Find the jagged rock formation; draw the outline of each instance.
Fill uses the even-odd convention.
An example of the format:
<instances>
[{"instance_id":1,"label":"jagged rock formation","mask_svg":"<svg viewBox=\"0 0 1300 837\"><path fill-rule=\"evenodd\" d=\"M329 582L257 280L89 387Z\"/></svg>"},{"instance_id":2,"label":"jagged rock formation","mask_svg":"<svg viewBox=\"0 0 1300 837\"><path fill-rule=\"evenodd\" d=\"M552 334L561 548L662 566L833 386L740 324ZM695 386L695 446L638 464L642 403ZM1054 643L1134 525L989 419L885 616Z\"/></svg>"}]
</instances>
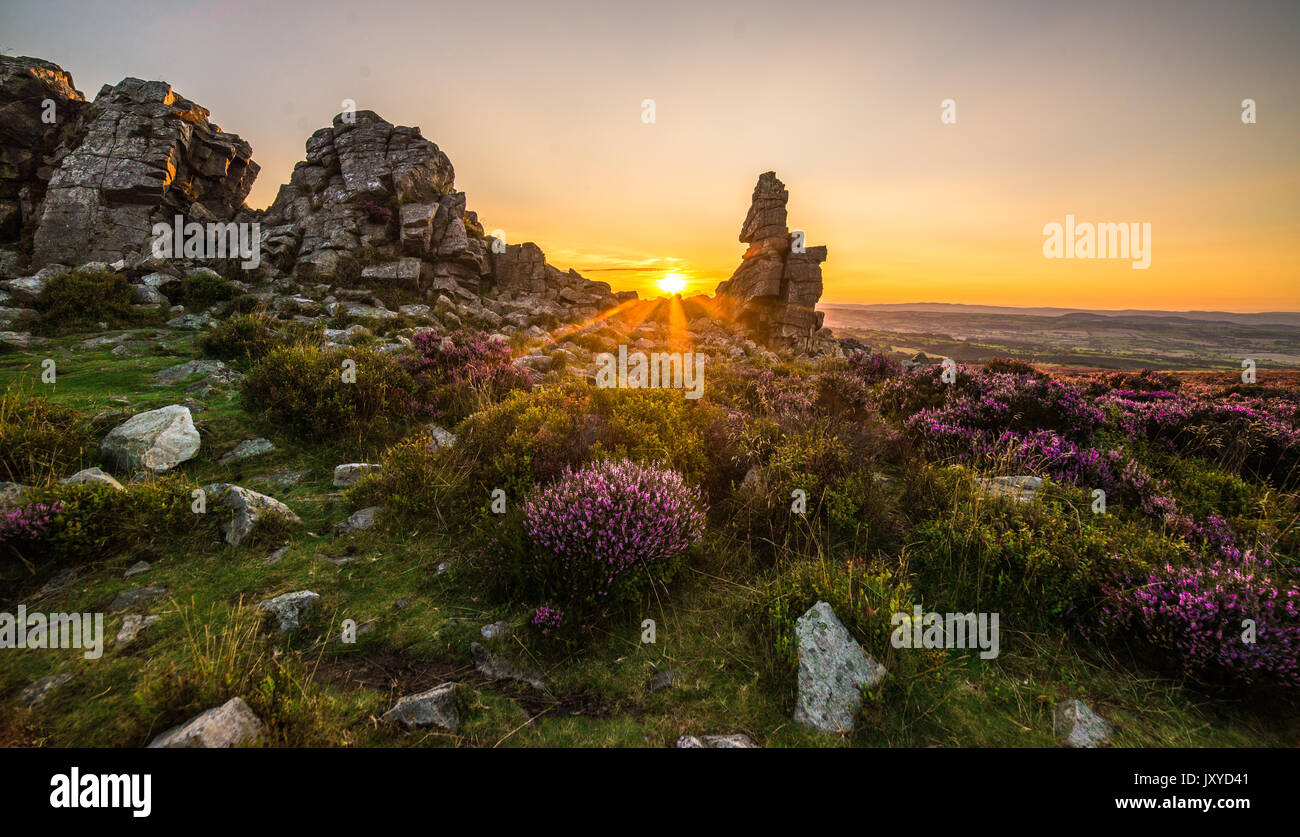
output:
<instances>
[{"instance_id":1,"label":"jagged rock formation","mask_svg":"<svg viewBox=\"0 0 1300 837\"><path fill-rule=\"evenodd\" d=\"M824 313L814 310L823 290L820 265L827 257L826 246L806 247L791 234L787 226L788 191L773 171L760 175L753 193L751 204L738 240L750 245L740 265L730 278L716 288L715 297L719 310L749 330L760 343L801 353L821 353L834 350L830 332L822 328Z\"/></svg>"},{"instance_id":2,"label":"jagged rock formation","mask_svg":"<svg viewBox=\"0 0 1300 837\"><path fill-rule=\"evenodd\" d=\"M356 281L400 284L461 301L488 294L498 300L545 300L570 308L589 308L588 317L619 302L607 283L588 281L572 270L566 273L547 264L540 248L531 243L505 245L486 235L476 213L466 209L466 195L454 189L454 168L445 154L416 128L393 125L369 110L337 115L331 127L319 130L307 141L307 158L296 165L290 183L282 187L271 207L259 217L263 226L263 260L277 274L286 274L301 282L349 284Z\"/></svg>"},{"instance_id":3,"label":"jagged rock formation","mask_svg":"<svg viewBox=\"0 0 1300 837\"><path fill-rule=\"evenodd\" d=\"M194 222L229 221L240 209L258 171L247 142L209 122L209 111L175 93L167 83L128 78L113 86L104 86L91 104L74 88L71 76L49 61L0 56L0 111L3 115L0 147L5 165L0 170L0 242L15 244L20 257L29 254L32 267L114 260L149 253L153 223L173 220L177 213Z\"/></svg>"},{"instance_id":4,"label":"jagged rock formation","mask_svg":"<svg viewBox=\"0 0 1300 837\"><path fill-rule=\"evenodd\" d=\"M81 112L87 104L81 93L76 90L72 77L55 64L35 58L0 56L0 243L30 245L30 238L36 227L37 211L44 199L47 184L52 174L55 150L70 143Z\"/></svg>"}]
</instances>

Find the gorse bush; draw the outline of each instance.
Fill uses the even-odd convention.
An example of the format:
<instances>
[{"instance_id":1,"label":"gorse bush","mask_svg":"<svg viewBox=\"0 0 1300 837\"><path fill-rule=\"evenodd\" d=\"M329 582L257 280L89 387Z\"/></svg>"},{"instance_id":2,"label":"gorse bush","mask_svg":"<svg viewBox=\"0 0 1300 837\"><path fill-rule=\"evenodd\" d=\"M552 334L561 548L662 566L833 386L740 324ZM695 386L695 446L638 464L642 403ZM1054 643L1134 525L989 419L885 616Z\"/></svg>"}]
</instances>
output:
<instances>
[{"instance_id":1,"label":"gorse bush","mask_svg":"<svg viewBox=\"0 0 1300 837\"><path fill-rule=\"evenodd\" d=\"M96 445L88 422L73 408L13 388L0 395L0 480L27 484L65 477L82 468L96 452Z\"/></svg>"},{"instance_id":2,"label":"gorse bush","mask_svg":"<svg viewBox=\"0 0 1300 837\"><path fill-rule=\"evenodd\" d=\"M388 355L362 348L324 350L306 345L276 347L250 369L242 385L243 400L250 409L263 412L280 426L303 439L365 438L372 441L398 438L404 434L411 420L428 412L409 373Z\"/></svg>"},{"instance_id":3,"label":"gorse bush","mask_svg":"<svg viewBox=\"0 0 1300 837\"><path fill-rule=\"evenodd\" d=\"M143 312L133 308L134 292L125 276L107 271L77 271L51 277L38 297L35 306L40 315L40 329L48 333L62 333L96 327L97 323L104 322L111 328L147 324L161 321L161 315L151 312Z\"/></svg>"},{"instance_id":4,"label":"gorse bush","mask_svg":"<svg viewBox=\"0 0 1300 837\"><path fill-rule=\"evenodd\" d=\"M569 470L553 483L537 489L524 501L520 523L523 551L499 556L498 568L530 598L548 608L536 615L548 629L579 630L591 622L612 616L640 599L652 586L665 584L672 578L686 552L701 538L706 518L698 490L688 486L678 472L626 460L595 462L579 470ZM498 548L510 549L503 540Z\"/></svg>"}]
</instances>

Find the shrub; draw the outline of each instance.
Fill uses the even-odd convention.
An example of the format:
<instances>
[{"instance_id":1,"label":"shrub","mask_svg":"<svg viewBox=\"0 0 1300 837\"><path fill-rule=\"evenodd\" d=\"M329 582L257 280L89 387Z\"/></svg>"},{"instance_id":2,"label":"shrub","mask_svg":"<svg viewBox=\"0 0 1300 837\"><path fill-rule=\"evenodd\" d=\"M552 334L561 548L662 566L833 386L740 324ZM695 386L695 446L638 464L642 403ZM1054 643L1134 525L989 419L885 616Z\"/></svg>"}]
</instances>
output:
<instances>
[{"instance_id":1,"label":"shrub","mask_svg":"<svg viewBox=\"0 0 1300 837\"><path fill-rule=\"evenodd\" d=\"M357 439L380 440L397 438L404 433L411 418L428 411L418 397L412 377L392 357L364 348L325 350L310 345L279 346L255 364L244 379L242 391L245 403L250 409L259 410L288 431L305 439L336 439L350 437ZM354 362L354 381L344 381L344 361Z\"/></svg>"},{"instance_id":2,"label":"shrub","mask_svg":"<svg viewBox=\"0 0 1300 837\"><path fill-rule=\"evenodd\" d=\"M181 301L188 305L228 300L235 296L235 290L227 279L213 272L205 271L199 271L186 276L181 283Z\"/></svg>"},{"instance_id":3,"label":"shrub","mask_svg":"<svg viewBox=\"0 0 1300 837\"><path fill-rule=\"evenodd\" d=\"M83 467L96 448L88 423L75 409L51 401L43 397L10 390L0 396L0 479L25 484L40 482L68 475Z\"/></svg>"},{"instance_id":4,"label":"shrub","mask_svg":"<svg viewBox=\"0 0 1300 837\"><path fill-rule=\"evenodd\" d=\"M1164 659L1190 676L1239 685L1269 684L1300 688L1300 588L1273 571L1270 562L1248 554L1238 560L1222 559L1201 561L1188 566L1165 564L1140 577L1119 577L1112 583L1106 605L1099 610L1098 633L1111 635L1132 630L1162 654ZM1254 642L1243 641L1243 625L1250 619L1255 625Z\"/></svg>"},{"instance_id":5,"label":"shrub","mask_svg":"<svg viewBox=\"0 0 1300 837\"><path fill-rule=\"evenodd\" d=\"M406 366L425 389L433 394L435 403L443 413L457 419L483 408L512 390L528 388L531 384L530 373L513 365L511 350L506 343L492 339L485 333L459 329L445 334L436 328L417 333L413 341L417 357Z\"/></svg>"},{"instance_id":6,"label":"shrub","mask_svg":"<svg viewBox=\"0 0 1300 837\"><path fill-rule=\"evenodd\" d=\"M106 322L110 328L158 322L161 318L157 313L136 311L133 307L134 293L125 276L107 271L76 271L51 277L34 305L40 314L40 329L49 333L61 333L94 327L97 323Z\"/></svg>"},{"instance_id":7,"label":"shrub","mask_svg":"<svg viewBox=\"0 0 1300 837\"><path fill-rule=\"evenodd\" d=\"M388 513L414 523L435 521L440 528L455 528L470 524L475 503L468 497L466 474L469 466L459 460L453 450L433 447L429 434L421 433L397 443L384 452L380 471L366 476L349 492L356 506L383 505Z\"/></svg>"},{"instance_id":8,"label":"shrub","mask_svg":"<svg viewBox=\"0 0 1300 837\"><path fill-rule=\"evenodd\" d=\"M275 319L263 314L245 314L231 317L200 337L199 346L205 355L225 360L254 362L267 355L276 347L284 344L285 340L273 327Z\"/></svg>"},{"instance_id":9,"label":"shrub","mask_svg":"<svg viewBox=\"0 0 1300 837\"><path fill-rule=\"evenodd\" d=\"M29 503L0 516L0 549L18 558L30 570L35 571L35 563L48 548L48 541L56 519L65 509L61 503Z\"/></svg>"},{"instance_id":10,"label":"shrub","mask_svg":"<svg viewBox=\"0 0 1300 837\"><path fill-rule=\"evenodd\" d=\"M545 602L551 616L541 619L551 628L559 627L558 611L562 609L569 630L609 616L634 603L654 585L668 583L684 555L703 534L705 517L698 489L689 488L679 473L667 469L626 460L596 462L579 470L568 470L556 481L531 493L523 505L522 524L525 554L505 558L501 564L535 600Z\"/></svg>"}]
</instances>

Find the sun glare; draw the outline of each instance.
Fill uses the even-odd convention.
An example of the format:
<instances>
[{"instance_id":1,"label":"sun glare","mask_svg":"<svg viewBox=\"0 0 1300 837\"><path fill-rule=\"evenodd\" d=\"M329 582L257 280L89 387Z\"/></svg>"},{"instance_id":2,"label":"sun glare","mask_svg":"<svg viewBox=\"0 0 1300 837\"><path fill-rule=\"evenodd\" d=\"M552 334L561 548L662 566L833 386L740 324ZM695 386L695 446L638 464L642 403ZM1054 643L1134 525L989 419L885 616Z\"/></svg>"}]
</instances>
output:
<instances>
[{"instance_id":1,"label":"sun glare","mask_svg":"<svg viewBox=\"0 0 1300 837\"><path fill-rule=\"evenodd\" d=\"M686 277L681 273L674 271L666 273L658 282L660 290L670 294L676 294L681 292L685 287Z\"/></svg>"}]
</instances>

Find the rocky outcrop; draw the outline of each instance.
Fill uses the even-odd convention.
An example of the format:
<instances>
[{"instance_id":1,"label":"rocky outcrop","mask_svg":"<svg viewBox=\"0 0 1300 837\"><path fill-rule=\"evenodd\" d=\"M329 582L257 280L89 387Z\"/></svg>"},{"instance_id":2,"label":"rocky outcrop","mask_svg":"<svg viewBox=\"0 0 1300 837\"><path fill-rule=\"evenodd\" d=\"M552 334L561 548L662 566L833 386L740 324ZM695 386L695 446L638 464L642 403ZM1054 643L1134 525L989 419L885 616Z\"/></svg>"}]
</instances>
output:
<instances>
[{"instance_id":1,"label":"rocky outcrop","mask_svg":"<svg viewBox=\"0 0 1300 837\"><path fill-rule=\"evenodd\" d=\"M773 348L786 349L801 353L831 353L835 348L829 330L822 327L824 313L814 310L823 290L820 264L827 258L826 246L806 247L801 236L793 236L787 226L788 191L773 171L760 176L753 192L751 204L738 240L749 245L740 265L730 278L716 287L715 298L719 312L744 326L757 341Z\"/></svg>"},{"instance_id":2,"label":"rocky outcrop","mask_svg":"<svg viewBox=\"0 0 1300 837\"><path fill-rule=\"evenodd\" d=\"M256 217L262 223L262 260L272 275L288 275L301 282L347 284L396 284L461 304L487 294L497 300L549 301L588 317L619 303L607 283L589 281L570 269L567 273L547 264L542 250L533 243L509 244L487 235L476 214L466 208L466 195L454 189L454 168L445 154L417 128L393 125L369 110L336 115L330 127L316 131L306 144L306 159L296 165L289 184L283 185L270 209Z\"/></svg>"},{"instance_id":3,"label":"rocky outcrop","mask_svg":"<svg viewBox=\"0 0 1300 837\"><path fill-rule=\"evenodd\" d=\"M55 150L72 142L81 112L87 104L83 95L76 90L72 76L53 63L41 59L0 55L0 244L30 246L30 238L35 229L38 209L44 199L47 185L57 163Z\"/></svg>"},{"instance_id":4,"label":"rocky outcrop","mask_svg":"<svg viewBox=\"0 0 1300 837\"><path fill-rule=\"evenodd\" d=\"M148 254L155 222L172 223L179 213L189 222L229 221L240 211L258 171L247 142L208 121L209 111L176 93L166 82L127 78L116 85L103 87L92 103L74 88L71 76L55 65L38 59L0 57L0 237L0 243L11 245L36 268L51 264L77 265L92 261L112 262L130 254Z\"/></svg>"}]
</instances>

